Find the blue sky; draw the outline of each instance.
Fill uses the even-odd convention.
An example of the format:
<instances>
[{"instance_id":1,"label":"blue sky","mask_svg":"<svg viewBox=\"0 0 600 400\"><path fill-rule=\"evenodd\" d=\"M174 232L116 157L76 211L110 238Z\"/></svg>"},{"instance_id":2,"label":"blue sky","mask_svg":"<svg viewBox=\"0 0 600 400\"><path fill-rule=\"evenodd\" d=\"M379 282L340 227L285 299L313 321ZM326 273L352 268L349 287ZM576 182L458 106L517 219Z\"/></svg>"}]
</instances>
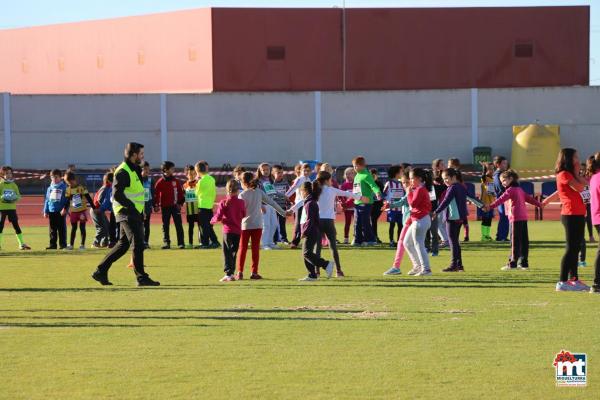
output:
<instances>
[{"instance_id":1,"label":"blue sky","mask_svg":"<svg viewBox=\"0 0 600 400\"><path fill-rule=\"evenodd\" d=\"M14 28L68 22L144 14L202 7L327 7L342 6L343 0L254 0L250 1L238 0L220 0L210 1L188 0L1 0L0 29ZM504 6L591 5L590 80L591 85L600 85L600 0L581 0L577 1L561 0L502 0L444 0L346 0L346 7L451 7Z\"/></svg>"}]
</instances>

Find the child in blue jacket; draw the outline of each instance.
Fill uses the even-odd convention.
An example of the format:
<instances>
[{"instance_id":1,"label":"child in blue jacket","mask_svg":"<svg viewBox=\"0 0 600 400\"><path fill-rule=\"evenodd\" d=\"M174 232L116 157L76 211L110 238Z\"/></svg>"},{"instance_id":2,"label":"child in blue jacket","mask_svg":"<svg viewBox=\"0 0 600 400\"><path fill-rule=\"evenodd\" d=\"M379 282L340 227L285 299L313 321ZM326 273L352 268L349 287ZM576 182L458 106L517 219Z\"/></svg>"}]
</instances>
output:
<instances>
[{"instance_id":1,"label":"child in blue jacket","mask_svg":"<svg viewBox=\"0 0 600 400\"><path fill-rule=\"evenodd\" d=\"M67 185L62 178L62 172L58 169L53 169L50 173L51 179L51 183L47 190L45 198L43 214L45 218L49 219L49 232L50 240L49 245L45 250L53 250L57 249L57 241L59 249L65 249L67 245L66 240L67 231L65 218L67 201L65 194L67 189Z\"/></svg>"}]
</instances>

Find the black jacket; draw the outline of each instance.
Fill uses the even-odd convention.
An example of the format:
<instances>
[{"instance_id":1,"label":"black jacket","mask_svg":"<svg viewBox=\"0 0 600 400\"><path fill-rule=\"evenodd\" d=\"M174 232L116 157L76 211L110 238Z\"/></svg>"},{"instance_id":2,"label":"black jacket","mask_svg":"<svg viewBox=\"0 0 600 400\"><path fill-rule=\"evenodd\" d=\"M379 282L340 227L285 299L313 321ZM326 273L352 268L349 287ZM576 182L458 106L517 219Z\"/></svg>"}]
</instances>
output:
<instances>
[{"instance_id":1,"label":"black jacket","mask_svg":"<svg viewBox=\"0 0 600 400\"><path fill-rule=\"evenodd\" d=\"M120 212L116 214L116 219L118 222L132 218L141 218L142 214L137 211L133 202L126 197L124 191L130 184L129 173L122 168L114 177L113 186L113 199L123 206L123 208ZM136 173L142 182L141 167L126 160L125 161L126 163L132 171Z\"/></svg>"}]
</instances>

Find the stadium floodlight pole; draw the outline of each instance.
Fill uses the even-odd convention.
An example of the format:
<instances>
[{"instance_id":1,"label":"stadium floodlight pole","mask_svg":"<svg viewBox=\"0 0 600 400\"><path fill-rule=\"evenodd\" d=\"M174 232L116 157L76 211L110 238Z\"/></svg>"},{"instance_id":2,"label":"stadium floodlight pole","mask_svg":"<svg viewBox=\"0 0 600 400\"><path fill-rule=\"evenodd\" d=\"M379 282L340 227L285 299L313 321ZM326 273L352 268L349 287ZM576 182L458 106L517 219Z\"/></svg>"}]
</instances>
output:
<instances>
[{"instance_id":1,"label":"stadium floodlight pole","mask_svg":"<svg viewBox=\"0 0 600 400\"><path fill-rule=\"evenodd\" d=\"M322 112L321 103L322 97L320 91L316 91L314 94L314 105L315 127L315 160L320 161L322 160Z\"/></svg>"},{"instance_id":2,"label":"stadium floodlight pole","mask_svg":"<svg viewBox=\"0 0 600 400\"><path fill-rule=\"evenodd\" d=\"M343 81L342 84L342 88L345 93L346 89L346 0L343 0L342 15L342 59L342 69L343 67L342 76Z\"/></svg>"},{"instance_id":3,"label":"stadium floodlight pole","mask_svg":"<svg viewBox=\"0 0 600 400\"><path fill-rule=\"evenodd\" d=\"M168 158L168 142L167 119L167 95L163 93L164 94L160 94L160 116L161 150L161 161L165 162Z\"/></svg>"},{"instance_id":4,"label":"stadium floodlight pole","mask_svg":"<svg viewBox=\"0 0 600 400\"><path fill-rule=\"evenodd\" d=\"M11 126L10 93L3 93L3 119L4 141L4 164L8 165L12 165L12 137Z\"/></svg>"},{"instance_id":5,"label":"stadium floodlight pole","mask_svg":"<svg viewBox=\"0 0 600 400\"><path fill-rule=\"evenodd\" d=\"M473 149L479 145L478 142L479 137L478 126L478 88L472 88L470 92L471 96L471 131L472 147Z\"/></svg>"}]
</instances>

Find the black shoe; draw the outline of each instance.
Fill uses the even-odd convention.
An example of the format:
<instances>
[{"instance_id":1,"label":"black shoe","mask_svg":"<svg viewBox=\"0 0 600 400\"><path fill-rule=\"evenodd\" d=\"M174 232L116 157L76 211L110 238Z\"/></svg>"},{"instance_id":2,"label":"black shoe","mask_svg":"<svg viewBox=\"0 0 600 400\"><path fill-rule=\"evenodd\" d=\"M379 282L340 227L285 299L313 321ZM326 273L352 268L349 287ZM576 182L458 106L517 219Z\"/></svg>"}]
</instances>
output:
<instances>
[{"instance_id":1,"label":"black shoe","mask_svg":"<svg viewBox=\"0 0 600 400\"><path fill-rule=\"evenodd\" d=\"M146 244L145 242L144 247L146 250L151 249L150 245L147 243Z\"/></svg>"},{"instance_id":2,"label":"black shoe","mask_svg":"<svg viewBox=\"0 0 600 400\"><path fill-rule=\"evenodd\" d=\"M213 248L209 245L202 245L198 246L198 248L204 250L206 249L210 249Z\"/></svg>"},{"instance_id":3,"label":"black shoe","mask_svg":"<svg viewBox=\"0 0 600 400\"><path fill-rule=\"evenodd\" d=\"M464 242L469 242L469 237L468 236L464 237L464 241L463 239Z\"/></svg>"},{"instance_id":4,"label":"black shoe","mask_svg":"<svg viewBox=\"0 0 600 400\"><path fill-rule=\"evenodd\" d=\"M152 279L147 276L146 277L138 279L137 284L138 287L147 286L160 286L160 282L152 280Z\"/></svg>"},{"instance_id":5,"label":"black shoe","mask_svg":"<svg viewBox=\"0 0 600 400\"><path fill-rule=\"evenodd\" d=\"M56 250L57 248L57 246L49 246L45 248L47 249L45 250Z\"/></svg>"},{"instance_id":6,"label":"black shoe","mask_svg":"<svg viewBox=\"0 0 600 400\"><path fill-rule=\"evenodd\" d=\"M221 244L217 242L216 242L209 244L209 248L216 249L216 248L220 248L221 246Z\"/></svg>"},{"instance_id":7,"label":"black shoe","mask_svg":"<svg viewBox=\"0 0 600 400\"><path fill-rule=\"evenodd\" d=\"M91 277L102 285L105 286L111 285L113 284L109 281L108 280L107 274L104 274L98 271L95 271L91 276Z\"/></svg>"},{"instance_id":8,"label":"black shoe","mask_svg":"<svg viewBox=\"0 0 600 400\"><path fill-rule=\"evenodd\" d=\"M454 266L450 266L442 270L442 272L458 272L458 267Z\"/></svg>"},{"instance_id":9,"label":"black shoe","mask_svg":"<svg viewBox=\"0 0 600 400\"><path fill-rule=\"evenodd\" d=\"M160 248L163 250L170 249L170 244L165 244Z\"/></svg>"}]
</instances>

